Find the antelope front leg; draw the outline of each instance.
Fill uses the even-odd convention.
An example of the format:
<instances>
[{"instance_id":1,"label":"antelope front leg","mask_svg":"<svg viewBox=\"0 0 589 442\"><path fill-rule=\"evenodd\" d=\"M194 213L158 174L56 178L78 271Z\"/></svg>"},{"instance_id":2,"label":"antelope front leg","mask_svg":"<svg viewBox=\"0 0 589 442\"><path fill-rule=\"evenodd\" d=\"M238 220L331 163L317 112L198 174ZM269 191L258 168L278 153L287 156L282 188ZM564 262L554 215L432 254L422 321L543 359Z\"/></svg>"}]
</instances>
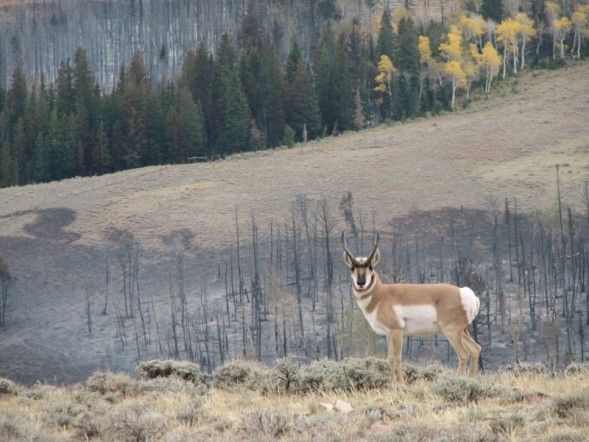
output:
<instances>
[{"instance_id":1,"label":"antelope front leg","mask_svg":"<svg viewBox=\"0 0 589 442\"><path fill-rule=\"evenodd\" d=\"M389 363L391 372L391 381L395 382L396 378L396 363L395 348L394 341L392 335L392 334L387 335L388 358Z\"/></svg>"},{"instance_id":2,"label":"antelope front leg","mask_svg":"<svg viewBox=\"0 0 589 442\"><path fill-rule=\"evenodd\" d=\"M403 330L393 330L387 337L389 362L391 366L392 375L399 384L404 382L403 376L402 365L402 346Z\"/></svg>"}]
</instances>

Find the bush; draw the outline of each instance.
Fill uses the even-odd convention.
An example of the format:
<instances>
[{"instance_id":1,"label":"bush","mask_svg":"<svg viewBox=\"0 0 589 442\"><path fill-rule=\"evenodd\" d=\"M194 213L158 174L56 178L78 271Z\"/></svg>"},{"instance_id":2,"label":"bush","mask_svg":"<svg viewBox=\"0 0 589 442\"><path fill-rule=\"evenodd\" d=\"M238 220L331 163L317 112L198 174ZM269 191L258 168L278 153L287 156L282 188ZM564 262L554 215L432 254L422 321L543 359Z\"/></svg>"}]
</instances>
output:
<instances>
[{"instance_id":1,"label":"bush","mask_svg":"<svg viewBox=\"0 0 589 442\"><path fill-rule=\"evenodd\" d=\"M276 384L277 377L274 371L258 363L248 361L236 360L227 363L222 366L217 368L213 374L213 382L216 387L228 390L232 390L244 388L263 393L276 392L278 388Z\"/></svg>"},{"instance_id":2,"label":"bush","mask_svg":"<svg viewBox=\"0 0 589 442\"><path fill-rule=\"evenodd\" d=\"M553 406L553 410L555 415L560 418L566 418L571 417L579 410L585 410L589 409L589 389L577 395L562 397L555 400Z\"/></svg>"},{"instance_id":3,"label":"bush","mask_svg":"<svg viewBox=\"0 0 589 442\"><path fill-rule=\"evenodd\" d=\"M420 367L408 364L403 364L403 370L405 382L410 384L422 380L430 382L437 379L443 373L447 372L447 369L439 364L435 363L429 365L425 367Z\"/></svg>"},{"instance_id":4,"label":"bush","mask_svg":"<svg viewBox=\"0 0 589 442\"><path fill-rule=\"evenodd\" d=\"M199 365L188 361L163 360L152 360L140 363L137 368L137 374L142 379L151 379L164 377L176 376L186 381L192 382L195 384L203 384L207 382L207 375L202 372Z\"/></svg>"},{"instance_id":5,"label":"bush","mask_svg":"<svg viewBox=\"0 0 589 442\"><path fill-rule=\"evenodd\" d=\"M295 391L300 380L300 376L299 369L292 360L285 358L276 360L276 365L274 370L276 379L276 385L279 393L287 393Z\"/></svg>"},{"instance_id":6,"label":"bush","mask_svg":"<svg viewBox=\"0 0 589 442\"><path fill-rule=\"evenodd\" d=\"M99 393L103 395L108 395L109 399L117 399L117 394L125 397L138 393L138 382L124 373L100 372L96 372L85 381L84 386L90 391Z\"/></svg>"},{"instance_id":7,"label":"bush","mask_svg":"<svg viewBox=\"0 0 589 442\"><path fill-rule=\"evenodd\" d=\"M492 387L482 385L478 382L472 379L459 377L457 378L440 378L431 388L434 393L442 397L449 402L456 402L460 403L475 402L483 398L494 397L498 395L499 391Z\"/></svg>"},{"instance_id":8,"label":"bush","mask_svg":"<svg viewBox=\"0 0 589 442\"><path fill-rule=\"evenodd\" d=\"M275 438L276 438L286 435L291 429L293 425L292 415L285 411L275 411L271 412L267 411L256 411L248 414L242 419L242 428L246 433L261 434Z\"/></svg>"},{"instance_id":9,"label":"bush","mask_svg":"<svg viewBox=\"0 0 589 442\"><path fill-rule=\"evenodd\" d=\"M393 427L390 431L376 435L373 440L380 441L412 442L473 441L494 441L498 438L492 434L489 429L482 425L478 424L466 424L462 423L453 425L446 425L438 423L422 422L414 422L410 421L401 423Z\"/></svg>"},{"instance_id":10,"label":"bush","mask_svg":"<svg viewBox=\"0 0 589 442\"><path fill-rule=\"evenodd\" d=\"M177 409L176 417L178 421L191 426L203 418L204 414L202 407L203 402L199 399L195 399L181 404L178 410Z\"/></svg>"},{"instance_id":11,"label":"bush","mask_svg":"<svg viewBox=\"0 0 589 442\"><path fill-rule=\"evenodd\" d=\"M361 389L369 389L385 387L388 383L390 378L390 372L388 364L385 361L374 358L367 358L363 359L353 358L349 358L339 362L328 360L323 360L314 362L308 366L301 369L299 373L297 388L297 392L322 391L331 391L338 390L347 391Z\"/></svg>"},{"instance_id":12,"label":"bush","mask_svg":"<svg viewBox=\"0 0 589 442\"><path fill-rule=\"evenodd\" d=\"M295 142L295 133L293 129L288 125L286 125L285 124L283 137L282 144L288 147L288 148L292 148L294 146Z\"/></svg>"},{"instance_id":13,"label":"bush","mask_svg":"<svg viewBox=\"0 0 589 442\"><path fill-rule=\"evenodd\" d=\"M523 362L506 366L504 369L507 372L512 374L517 377L519 376L532 375L545 375L549 373L549 372L546 366L540 363L535 363Z\"/></svg>"},{"instance_id":14,"label":"bush","mask_svg":"<svg viewBox=\"0 0 589 442\"><path fill-rule=\"evenodd\" d=\"M60 427L69 427L74 420L74 418L84 411L84 407L77 403L73 402L64 402L53 405L46 410L46 412L49 417L50 421L54 423Z\"/></svg>"},{"instance_id":15,"label":"bush","mask_svg":"<svg viewBox=\"0 0 589 442\"><path fill-rule=\"evenodd\" d=\"M163 414L147 411L149 407L143 401L136 401L129 403L123 403L114 408L106 417L103 421L102 431L110 440L129 441L139 441L154 440L162 437L166 430L167 426L167 419Z\"/></svg>"},{"instance_id":16,"label":"bush","mask_svg":"<svg viewBox=\"0 0 589 442\"><path fill-rule=\"evenodd\" d=\"M8 379L4 378L0 378L0 396L3 395L17 395L19 391L19 387L12 381Z\"/></svg>"},{"instance_id":17,"label":"bush","mask_svg":"<svg viewBox=\"0 0 589 442\"><path fill-rule=\"evenodd\" d=\"M564 372L565 376L574 376L583 374L584 375L589 375L589 363L585 362L583 363L572 363L567 366Z\"/></svg>"},{"instance_id":18,"label":"bush","mask_svg":"<svg viewBox=\"0 0 589 442\"><path fill-rule=\"evenodd\" d=\"M193 396L197 395L199 396L205 394L208 388L206 384L195 384L192 382L181 379L175 376L167 378L160 377L141 381L138 387L142 393L162 393L166 392L187 394Z\"/></svg>"}]
</instances>

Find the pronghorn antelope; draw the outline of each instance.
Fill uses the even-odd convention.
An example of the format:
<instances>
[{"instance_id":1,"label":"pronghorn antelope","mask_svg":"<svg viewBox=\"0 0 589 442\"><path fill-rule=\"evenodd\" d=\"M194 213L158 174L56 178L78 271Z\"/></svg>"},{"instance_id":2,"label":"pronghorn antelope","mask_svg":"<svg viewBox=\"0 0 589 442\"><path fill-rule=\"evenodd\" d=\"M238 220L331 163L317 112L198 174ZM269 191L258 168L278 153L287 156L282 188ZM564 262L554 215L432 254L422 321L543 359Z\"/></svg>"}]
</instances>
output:
<instances>
[{"instance_id":1,"label":"pronghorn antelope","mask_svg":"<svg viewBox=\"0 0 589 442\"><path fill-rule=\"evenodd\" d=\"M478 314L480 301L471 289L467 287L460 288L449 284L386 284L381 282L378 275L374 270L380 259L380 253L378 249L378 232L376 235L371 254L366 257L354 257L349 250L345 238L345 231L341 237L344 253L342 258L351 271L352 284L357 302L374 332L387 337L389 363L393 374L397 381L402 382L403 378L401 365L403 336L428 336L442 331L458 355L458 373L463 374L470 356L470 373L471 377L478 371L478 360L482 347L468 334L468 326Z\"/></svg>"}]
</instances>

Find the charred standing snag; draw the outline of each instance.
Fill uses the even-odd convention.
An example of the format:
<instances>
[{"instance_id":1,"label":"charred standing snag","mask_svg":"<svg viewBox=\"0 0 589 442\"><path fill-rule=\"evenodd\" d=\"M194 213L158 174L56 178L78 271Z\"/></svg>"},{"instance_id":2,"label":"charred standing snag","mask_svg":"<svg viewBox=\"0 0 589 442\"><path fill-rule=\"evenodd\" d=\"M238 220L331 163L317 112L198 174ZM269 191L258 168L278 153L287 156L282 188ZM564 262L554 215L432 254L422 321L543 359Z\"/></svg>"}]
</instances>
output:
<instances>
[{"instance_id":1,"label":"charred standing snag","mask_svg":"<svg viewBox=\"0 0 589 442\"><path fill-rule=\"evenodd\" d=\"M392 373L398 382L403 382L401 362L403 336L428 336L442 331L458 355L458 374L464 374L467 361L470 357L470 366L469 375L474 376L478 369L478 363L481 347L468 333L468 326L479 313L480 300L469 287L460 288L449 284L385 284L380 281L378 274L374 270L380 259L378 247L379 234L376 233L371 253L366 257L354 257L348 249L344 231L342 232L343 260L350 270L355 298L364 315L374 332L387 337L388 355Z\"/></svg>"}]
</instances>

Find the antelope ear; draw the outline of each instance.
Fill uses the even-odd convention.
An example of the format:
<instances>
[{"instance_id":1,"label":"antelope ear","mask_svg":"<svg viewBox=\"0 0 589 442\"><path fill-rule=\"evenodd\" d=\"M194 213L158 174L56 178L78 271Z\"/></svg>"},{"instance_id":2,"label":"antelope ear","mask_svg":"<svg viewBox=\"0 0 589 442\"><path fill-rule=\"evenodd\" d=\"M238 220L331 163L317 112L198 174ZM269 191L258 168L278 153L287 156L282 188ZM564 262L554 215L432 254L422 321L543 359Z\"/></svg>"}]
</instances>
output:
<instances>
[{"instance_id":1,"label":"antelope ear","mask_svg":"<svg viewBox=\"0 0 589 442\"><path fill-rule=\"evenodd\" d=\"M343 255L343 259L346 265L351 269L355 268L354 267L354 265L350 257L344 251Z\"/></svg>"},{"instance_id":2,"label":"antelope ear","mask_svg":"<svg viewBox=\"0 0 589 442\"><path fill-rule=\"evenodd\" d=\"M369 264L372 267L374 267L379 263L380 259L380 251L377 249Z\"/></svg>"}]
</instances>

